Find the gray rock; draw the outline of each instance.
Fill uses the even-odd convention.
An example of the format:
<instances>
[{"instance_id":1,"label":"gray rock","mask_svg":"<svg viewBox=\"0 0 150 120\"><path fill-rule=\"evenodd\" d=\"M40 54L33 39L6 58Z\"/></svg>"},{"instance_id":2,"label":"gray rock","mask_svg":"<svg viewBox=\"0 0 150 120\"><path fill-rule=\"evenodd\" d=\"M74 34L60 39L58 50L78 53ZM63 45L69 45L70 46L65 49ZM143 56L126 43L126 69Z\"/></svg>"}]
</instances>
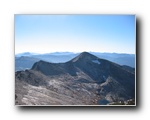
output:
<instances>
[{"instance_id":1,"label":"gray rock","mask_svg":"<svg viewBox=\"0 0 150 120\"><path fill-rule=\"evenodd\" d=\"M16 84L15 90L16 100L16 105L74 105L97 105L102 104L102 105L114 102L125 101L129 99L135 99L135 74L125 69L121 66L112 62L99 58L93 55L86 52L83 52L78 56L71 60L65 63L51 63L43 61L36 62L33 66L31 70L21 71L16 72L15 76Z\"/></svg>"}]
</instances>

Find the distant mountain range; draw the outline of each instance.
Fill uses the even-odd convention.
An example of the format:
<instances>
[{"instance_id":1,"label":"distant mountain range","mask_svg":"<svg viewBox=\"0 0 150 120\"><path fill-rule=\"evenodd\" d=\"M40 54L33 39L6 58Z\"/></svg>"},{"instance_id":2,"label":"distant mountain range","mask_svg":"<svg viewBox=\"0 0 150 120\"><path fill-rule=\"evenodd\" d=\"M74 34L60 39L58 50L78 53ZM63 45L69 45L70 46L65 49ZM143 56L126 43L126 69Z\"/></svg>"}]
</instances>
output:
<instances>
[{"instance_id":1,"label":"distant mountain range","mask_svg":"<svg viewBox=\"0 0 150 120\"><path fill-rule=\"evenodd\" d=\"M21 53L16 55L15 58L15 70L17 71L21 70L25 70L27 68L31 68L34 63L40 60L43 60L48 62L57 63L61 63L66 62L72 59L81 53L65 52L58 52L42 54L32 53L27 52L25 53ZM121 65L126 65L134 68L135 66L135 55L133 54L126 54L110 53L105 53L93 52L89 52L92 54L100 58L105 59L118 64Z\"/></svg>"},{"instance_id":2,"label":"distant mountain range","mask_svg":"<svg viewBox=\"0 0 150 120\"><path fill-rule=\"evenodd\" d=\"M19 53L14 56L18 57L27 56L38 55L38 53L35 53L25 52L23 53Z\"/></svg>"},{"instance_id":3,"label":"distant mountain range","mask_svg":"<svg viewBox=\"0 0 150 120\"><path fill-rule=\"evenodd\" d=\"M22 56L20 57L15 57L15 71L19 71L27 69L30 69L33 65L35 62L40 61L40 59L26 56Z\"/></svg>"},{"instance_id":4,"label":"distant mountain range","mask_svg":"<svg viewBox=\"0 0 150 120\"><path fill-rule=\"evenodd\" d=\"M133 101L135 100L135 72L134 68L127 66L121 66L117 64L104 59L102 59L94 55L87 52L83 52L72 59L64 63L52 63L41 60L35 63L30 70L20 71L15 72L15 101L16 105L95 105L118 104L128 104L128 100Z\"/></svg>"}]
</instances>

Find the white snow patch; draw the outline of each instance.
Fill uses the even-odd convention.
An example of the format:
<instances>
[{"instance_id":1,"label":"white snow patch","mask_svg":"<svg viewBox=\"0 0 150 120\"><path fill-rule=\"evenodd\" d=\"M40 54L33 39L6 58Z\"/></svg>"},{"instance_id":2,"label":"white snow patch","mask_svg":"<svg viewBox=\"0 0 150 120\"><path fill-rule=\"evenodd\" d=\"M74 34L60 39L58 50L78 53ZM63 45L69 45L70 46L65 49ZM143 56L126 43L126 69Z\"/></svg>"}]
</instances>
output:
<instances>
[{"instance_id":1,"label":"white snow patch","mask_svg":"<svg viewBox=\"0 0 150 120\"><path fill-rule=\"evenodd\" d=\"M27 69L31 69L29 68L24 68Z\"/></svg>"},{"instance_id":2,"label":"white snow patch","mask_svg":"<svg viewBox=\"0 0 150 120\"><path fill-rule=\"evenodd\" d=\"M92 60L93 63L102 64L97 60Z\"/></svg>"}]
</instances>

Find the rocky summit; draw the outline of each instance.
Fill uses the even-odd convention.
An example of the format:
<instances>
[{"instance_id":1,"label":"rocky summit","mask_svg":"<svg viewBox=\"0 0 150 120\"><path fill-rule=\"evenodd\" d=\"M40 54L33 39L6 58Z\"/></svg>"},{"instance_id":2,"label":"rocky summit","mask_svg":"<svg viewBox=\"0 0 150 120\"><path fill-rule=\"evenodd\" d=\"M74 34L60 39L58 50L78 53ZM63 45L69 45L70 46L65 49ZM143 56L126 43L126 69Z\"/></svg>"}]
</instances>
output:
<instances>
[{"instance_id":1,"label":"rocky summit","mask_svg":"<svg viewBox=\"0 0 150 120\"><path fill-rule=\"evenodd\" d=\"M129 101L135 101L135 74L134 69L128 66L121 66L117 64L104 59L101 59L87 52L83 52L76 57L69 61L64 63L54 63L46 62L41 60L41 61L35 63L30 70L20 71L15 72L15 104L18 105L102 105L125 104ZM131 103L135 104L135 102L129 102Z\"/></svg>"}]
</instances>

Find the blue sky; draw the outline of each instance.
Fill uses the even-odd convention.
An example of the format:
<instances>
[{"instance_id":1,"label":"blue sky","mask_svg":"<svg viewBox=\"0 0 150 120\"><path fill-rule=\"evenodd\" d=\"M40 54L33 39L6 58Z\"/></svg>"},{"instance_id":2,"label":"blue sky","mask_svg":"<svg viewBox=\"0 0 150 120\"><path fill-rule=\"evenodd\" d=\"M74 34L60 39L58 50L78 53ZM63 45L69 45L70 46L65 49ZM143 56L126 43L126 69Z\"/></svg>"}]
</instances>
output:
<instances>
[{"instance_id":1,"label":"blue sky","mask_svg":"<svg viewBox=\"0 0 150 120\"><path fill-rule=\"evenodd\" d=\"M130 53L135 54L135 39L136 34L135 21L135 15L15 15L15 53L28 52L40 53L61 52L65 51L74 52L92 51L95 52L103 52Z\"/></svg>"}]
</instances>

